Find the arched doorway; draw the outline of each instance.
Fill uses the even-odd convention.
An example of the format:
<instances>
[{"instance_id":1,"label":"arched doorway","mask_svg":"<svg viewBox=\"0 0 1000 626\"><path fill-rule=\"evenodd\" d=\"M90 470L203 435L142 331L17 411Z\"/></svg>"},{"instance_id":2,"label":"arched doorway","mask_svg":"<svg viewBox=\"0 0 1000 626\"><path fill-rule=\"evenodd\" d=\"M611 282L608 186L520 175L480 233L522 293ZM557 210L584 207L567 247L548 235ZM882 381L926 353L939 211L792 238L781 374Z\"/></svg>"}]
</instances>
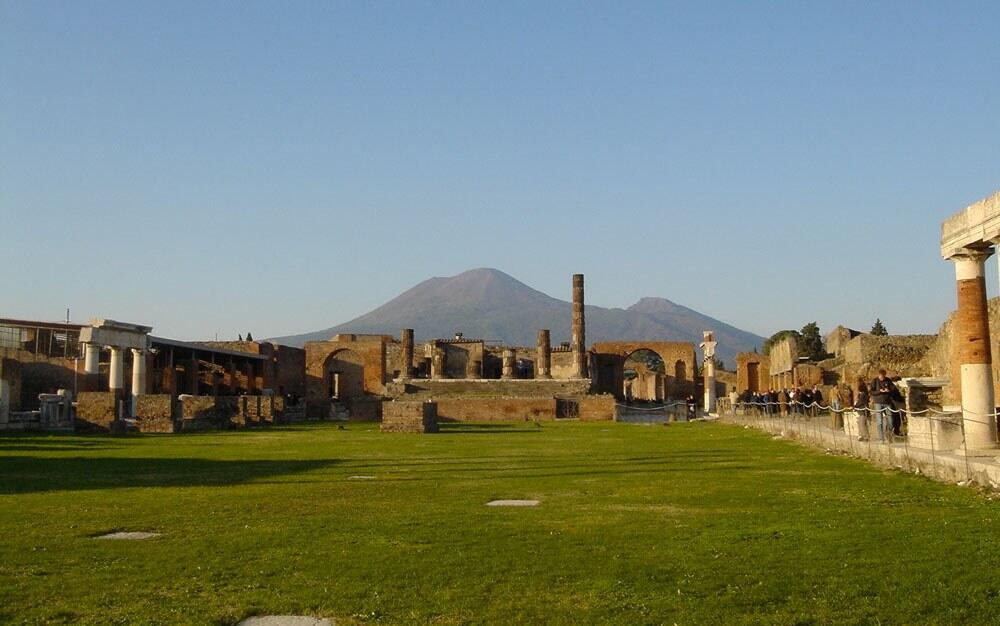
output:
<instances>
[{"instance_id":1,"label":"arched doorway","mask_svg":"<svg viewBox=\"0 0 1000 626\"><path fill-rule=\"evenodd\" d=\"M635 401L648 403L662 401L665 396L665 365L661 356L653 350L640 348L626 356L623 367L623 395L627 402Z\"/></svg>"},{"instance_id":2,"label":"arched doorway","mask_svg":"<svg viewBox=\"0 0 1000 626\"><path fill-rule=\"evenodd\" d=\"M328 397L341 402L364 395L364 366L362 357L357 353L349 349L343 349L332 353L325 361L323 372L323 383Z\"/></svg>"}]
</instances>

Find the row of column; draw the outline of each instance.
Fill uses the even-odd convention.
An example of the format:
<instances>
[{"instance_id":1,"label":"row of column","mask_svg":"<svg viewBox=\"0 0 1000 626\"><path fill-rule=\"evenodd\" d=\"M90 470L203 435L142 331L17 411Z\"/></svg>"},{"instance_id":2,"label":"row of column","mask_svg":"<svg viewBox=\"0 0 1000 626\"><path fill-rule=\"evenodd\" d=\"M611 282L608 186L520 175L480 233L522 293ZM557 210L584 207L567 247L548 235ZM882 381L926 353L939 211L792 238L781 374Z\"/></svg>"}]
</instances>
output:
<instances>
[{"instance_id":1,"label":"row of column","mask_svg":"<svg viewBox=\"0 0 1000 626\"><path fill-rule=\"evenodd\" d=\"M145 353L138 349L131 349L133 361L132 370L131 401L130 415L135 417L136 401L137 397L146 393L146 360ZM117 395L121 395L124 388L124 376L123 347L110 346L109 380L108 385L110 391ZM85 343L84 372L89 377L95 378L99 373L99 361L101 346L91 343Z\"/></svg>"},{"instance_id":2,"label":"row of column","mask_svg":"<svg viewBox=\"0 0 1000 626\"><path fill-rule=\"evenodd\" d=\"M551 353L550 332L547 328L538 331L536 346L535 379L551 379ZM405 380L413 378L415 374L414 359L414 330L408 328L401 331L402 364L401 377ZM443 347L434 342L431 349L430 378L435 379L444 378L445 356L445 351ZM503 351L502 358L502 379L516 378L516 352L512 349L508 348ZM477 376L481 376L481 362L476 361L471 364L471 368Z\"/></svg>"}]
</instances>

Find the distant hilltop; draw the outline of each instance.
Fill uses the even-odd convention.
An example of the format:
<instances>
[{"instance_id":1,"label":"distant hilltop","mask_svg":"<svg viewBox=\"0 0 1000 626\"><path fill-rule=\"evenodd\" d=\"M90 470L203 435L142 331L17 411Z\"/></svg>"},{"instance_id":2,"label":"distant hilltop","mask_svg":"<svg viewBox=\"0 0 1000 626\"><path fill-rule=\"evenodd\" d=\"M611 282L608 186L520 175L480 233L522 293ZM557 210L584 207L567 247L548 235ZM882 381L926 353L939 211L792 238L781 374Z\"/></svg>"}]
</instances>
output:
<instances>
[{"instance_id":1,"label":"distant hilltop","mask_svg":"<svg viewBox=\"0 0 1000 626\"><path fill-rule=\"evenodd\" d=\"M435 277L422 282L370 312L347 322L314 332L271 338L274 342L301 347L307 341L327 339L336 334L382 333L395 335L403 328L413 328L418 340L452 337L458 331L467 336L499 341L507 345L534 346L537 329L550 328L553 344L570 340L571 303L545 294L496 269L481 268L467 271L452 277ZM750 351L764 343L765 339L663 298L646 296L625 310L586 306L586 337L588 345L600 341L657 340L701 342L704 330L714 331L718 346L716 354L730 368L734 365L736 352Z\"/></svg>"}]
</instances>

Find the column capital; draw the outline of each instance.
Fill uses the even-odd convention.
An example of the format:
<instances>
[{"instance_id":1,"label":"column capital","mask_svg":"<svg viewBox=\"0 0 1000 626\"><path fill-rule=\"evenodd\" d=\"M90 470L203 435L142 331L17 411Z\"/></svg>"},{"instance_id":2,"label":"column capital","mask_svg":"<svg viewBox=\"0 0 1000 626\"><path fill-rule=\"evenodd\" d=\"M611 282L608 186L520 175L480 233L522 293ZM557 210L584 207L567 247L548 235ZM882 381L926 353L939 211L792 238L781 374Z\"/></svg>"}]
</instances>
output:
<instances>
[{"instance_id":1,"label":"column capital","mask_svg":"<svg viewBox=\"0 0 1000 626\"><path fill-rule=\"evenodd\" d=\"M946 259L953 262L977 262L981 263L985 261L994 254L994 250L992 246L989 247L977 248L966 247L958 250Z\"/></svg>"}]
</instances>

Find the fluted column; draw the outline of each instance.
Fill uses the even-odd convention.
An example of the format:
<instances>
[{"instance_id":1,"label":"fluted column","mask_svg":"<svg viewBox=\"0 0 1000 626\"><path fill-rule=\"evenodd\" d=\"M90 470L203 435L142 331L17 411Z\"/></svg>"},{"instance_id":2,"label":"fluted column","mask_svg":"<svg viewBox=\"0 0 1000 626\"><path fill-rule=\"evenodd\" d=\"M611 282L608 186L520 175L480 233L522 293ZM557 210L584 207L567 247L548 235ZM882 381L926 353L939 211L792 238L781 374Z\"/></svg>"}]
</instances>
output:
<instances>
[{"instance_id":1,"label":"fluted column","mask_svg":"<svg viewBox=\"0 0 1000 626\"><path fill-rule=\"evenodd\" d=\"M949 259L955 263L958 300L953 358L960 368L963 419L967 450L977 450L995 448L997 443L997 424L994 416L995 406L992 377L992 361L985 279L985 260L992 255L992 250L965 249Z\"/></svg>"},{"instance_id":2,"label":"fluted column","mask_svg":"<svg viewBox=\"0 0 1000 626\"><path fill-rule=\"evenodd\" d=\"M716 405L716 391L715 386L716 380L714 356L717 343L714 339L714 334L708 330L703 333L704 341L700 344L703 351L704 398L704 410L709 413L715 411ZM773 379L770 386L774 386Z\"/></svg>"},{"instance_id":3,"label":"fluted column","mask_svg":"<svg viewBox=\"0 0 1000 626\"><path fill-rule=\"evenodd\" d=\"M535 379L551 379L551 356L550 333L549 329L543 329L538 331L536 347Z\"/></svg>"},{"instance_id":4,"label":"fluted column","mask_svg":"<svg viewBox=\"0 0 1000 626\"><path fill-rule=\"evenodd\" d=\"M584 274L574 274L572 278L572 325L571 346L573 361L573 378L584 378L588 377L585 330L584 293Z\"/></svg>"}]
</instances>

